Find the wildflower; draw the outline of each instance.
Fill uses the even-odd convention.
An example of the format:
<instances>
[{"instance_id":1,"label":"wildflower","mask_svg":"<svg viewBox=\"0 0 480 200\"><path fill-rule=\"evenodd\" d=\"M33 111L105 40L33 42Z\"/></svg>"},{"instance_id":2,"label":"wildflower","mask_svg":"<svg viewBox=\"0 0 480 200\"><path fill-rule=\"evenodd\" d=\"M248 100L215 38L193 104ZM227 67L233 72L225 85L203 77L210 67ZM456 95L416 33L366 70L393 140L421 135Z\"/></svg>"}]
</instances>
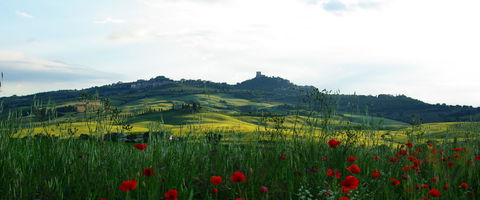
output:
<instances>
[{"instance_id":1,"label":"wildflower","mask_svg":"<svg viewBox=\"0 0 480 200\"><path fill-rule=\"evenodd\" d=\"M408 180L409 179L409 175L407 174L403 174L402 177L403 180Z\"/></svg>"},{"instance_id":2,"label":"wildflower","mask_svg":"<svg viewBox=\"0 0 480 200\"><path fill-rule=\"evenodd\" d=\"M333 140L329 140L328 143L331 148L335 148L340 145L340 141L335 140L331 139Z\"/></svg>"},{"instance_id":3,"label":"wildflower","mask_svg":"<svg viewBox=\"0 0 480 200\"><path fill-rule=\"evenodd\" d=\"M214 194L216 194L220 191L216 188L213 188L210 192Z\"/></svg>"},{"instance_id":4,"label":"wildflower","mask_svg":"<svg viewBox=\"0 0 480 200\"><path fill-rule=\"evenodd\" d=\"M341 173L337 170L335 170L335 175L336 179L340 179L341 177Z\"/></svg>"},{"instance_id":5,"label":"wildflower","mask_svg":"<svg viewBox=\"0 0 480 200\"><path fill-rule=\"evenodd\" d=\"M325 157L324 155L322 158L323 161L326 161L327 159L326 155Z\"/></svg>"},{"instance_id":6,"label":"wildflower","mask_svg":"<svg viewBox=\"0 0 480 200\"><path fill-rule=\"evenodd\" d=\"M407 151L405 150L400 150L397 152L397 156L408 155Z\"/></svg>"},{"instance_id":7,"label":"wildflower","mask_svg":"<svg viewBox=\"0 0 480 200\"><path fill-rule=\"evenodd\" d=\"M281 160L285 160L286 158L286 154L281 154L280 159Z\"/></svg>"},{"instance_id":8,"label":"wildflower","mask_svg":"<svg viewBox=\"0 0 480 200\"><path fill-rule=\"evenodd\" d=\"M412 142L411 141L407 141L409 142L405 144L408 148L412 148L413 146Z\"/></svg>"},{"instance_id":9,"label":"wildflower","mask_svg":"<svg viewBox=\"0 0 480 200\"><path fill-rule=\"evenodd\" d=\"M134 145L137 149L142 150L146 149L147 145L148 144L134 144Z\"/></svg>"},{"instance_id":10,"label":"wildflower","mask_svg":"<svg viewBox=\"0 0 480 200\"><path fill-rule=\"evenodd\" d=\"M392 162L397 162L400 160L397 158L389 158L389 161Z\"/></svg>"},{"instance_id":11,"label":"wildflower","mask_svg":"<svg viewBox=\"0 0 480 200\"><path fill-rule=\"evenodd\" d=\"M379 159L380 161L380 157L378 156L374 156L374 160L378 161Z\"/></svg>"},{"instance_id":12,"label":"wildflower","mask_svg":"<svg viewBox=\"0 0 480 200\"><path fill-rule=\"evenodd\" d=\"M348 170L352 173L356 174L361 172L360 168L356 165L354 164L353 164L346 169Z\"/></svg>"},{"instance_id":13,"label":"wildflower","mask_svg":"<svg viewBox=\"0 0 480 200\"><path fill-rule=\"evenodd\" d=\"M351 156L350 155L347 159L348 162L353 162L357 160L355 157Z\"/></svg>"},{"instance_id":14,"label":"wildflower","mask_svg":"<svg viewBox=\"0 0 480 200\"><path fill-rule=\"evenodd\" d=\"M351 200L349 198L345 196L341 196L340 198L339 196L339 200Z\"/></svg>"},{"instance_id":15,"label":"wildflower","mask_svg":"<svg viewBox=\"0 0 480 200\"><path fill-rule=\"evenodd\" d=\"M265 193L269 191L269 188L265 186L261 186L259 189L259 191Z\"/></svg>"},{"instance_id":16,"label":"wildflower","mask_svg":"<svg viewBox=\"0 0 480 200\"><path fill-rule=\"evenodd\" d=\"M166 199L167 200L178 200L177 195L178 195L178 191L174 189L171 189L167 191L164 195Z\"/></svg>"},{"instance_id":17,"label":"wildflower","mask_svg":"<svg viewBox=\"0 0 480 200\"><path fill-rule=\"evenodd\" d=\"M431 190L430 188L429 195L429 196L436 197L437 197L441 196L441 192L438 190L432 188Z\"/></svg>"},{"instance_id":18,"label":"wildflower","mask_svg":"<svg viewBox=\"0 0 480 200\"><path fill-rule=\"evenodd\" d=\"M433 183L438 183L439 176L434 176L434 178L432 180Z\"/></svg>"},{"instance_id":19,"label":"wildflower","mask_svg":"<svg viewBox=\"0 0 480 200\"><path fill-rule=\"evenodd\" d=\"M480 155L478 155L474 158L478 161L480 161Z\"/></svg>"},{"instance_id":20,"label":"wildflower","mask_svg":"<svg viewBox=\"0 0 480 200\"><path fill-rule=\"evenodd\" d=\"M448 190L449 186L448 184L444 184L443 186L443 190L446 190L444 191Z\"/></svg>"},{"instance_id":21,"label":"wildflower","mask_svg":"<svg viewBox=\"0 0 480 200\"><path fill-rule=\"evenodd\" d=\"M402 166L402 171L407 171L411 169L411 167L409 166L404 166L403 168Z\"/></svg>"},{"instance_id":22,"label":"wildflower","mask_svg":"<svg viewBox=\"0 0 480 200\"><path fill-rule=\"evenodd\" d=\"M380 177L381 175L380 171L378 170L374 170L371 175L372 178L376 178L375 179Z\"/></svg>"},{"instance_id":23,"label":"wildflower","mask_svg":"<svg viewBox=\"0 0 480 200\"><path fill-rule=\"evenodd\" d=\"M462 182L459 186L463 188L468 188L469 184L464 182Z\"/></svg>"},{"instance_id":24,"label":"wildflower","mask_svg":"<svg viewBox=\"0 0 480 200\"><path fill-rule=\"evenodd\" d=\"M211 183L216 186L220 184L222 182L222 178L219 176L213 176L210 180Z\"/></svg>"},{"instance_id":25,"label":"wildflower","mask_svg":"<svg viewBox=\"0 0 480 200\"><path fill-rule=\"evenodd\" d=\"M237 198L234 200L245 200L242 198Z\"/></svg>"},{"instance_id":26,"label":"wildflower","mask_svg":"<svg viewBox=\"0 0 480 200\"><path fill-rule=\"evenodd\" d=\"M454 148L454 151L458 152L462 151L462 148Z\"/></svg>"},{"instance_id":27,"label":"wildflower","mask_svg":"<svg viewBox=\"0 0 480 200\"><path fill-rule=\"evenodd\" d=\"M353 176L348 176L339 184L342 186L342 190L346 193L349 193L349 190L352 190L357 188L359 184L359 179Z\"/></svg>"},{"instance_id":28,"label":"wildflower","mask_svg":"<svg viewBox=\"0 0 480 200\"><path fill-rule=\"evenodd\" d=\"M392 186L393 185L400 185L401 182L398 180L394 178L390 178Z\"/></svg>"},{"instance_id":29,"label":"wildflower","mask_svg":"<svg viewBox=\"0 0 480 200\"><path fill-rule=\"evenodd\" d=\"M244 174L240 172L236 171L232 174L231 178L232 182L245 182L247 181Z\"/></svg>"},{"instance_id":30,"label":"wildflower","mask_svg":"<svg viewBox=\"0 0 480 200\"><path fill-rule=\"evenodd\" d=\"M133 180L129 181L122 181L122 185L118 188L124 192L132 191L136 189L137 185L137 181L136 180Z\"/></svg>"},{"instance_id":31,"label":"wildflower","mask_svg":"<svg viewBox=\"0 0 480 200\"><path fill-rule=\"evenodd\" d=\"M332 169L328 169L326 173L328 177L329 176L334 176L334 173Z\"/></svg>"},{"instance_id":32,"label":"wildflower","mask_svg":"<svg viewBox=\"0 0 480 200\"><path fill-rule=\"evenodd\" d=\"M154 170L153 168L146 168L141 172L145 175L143 176L151 177L149 176L153 176L155 175Z\"/></svg>"}]
</instances>

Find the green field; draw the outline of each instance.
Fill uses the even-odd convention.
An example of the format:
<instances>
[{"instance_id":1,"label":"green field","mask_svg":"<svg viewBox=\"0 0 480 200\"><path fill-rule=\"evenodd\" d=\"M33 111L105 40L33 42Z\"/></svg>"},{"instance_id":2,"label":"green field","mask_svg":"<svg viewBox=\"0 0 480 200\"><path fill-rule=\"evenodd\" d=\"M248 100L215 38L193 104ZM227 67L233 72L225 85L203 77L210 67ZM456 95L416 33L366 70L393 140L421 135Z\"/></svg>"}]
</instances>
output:
<instances>
[{"instance_id":1,"label":"green field","mask_svg":"<svg viewBox=\"0 0 480 200\"><path fill-rule=\"evenodd\" d=\"M164 194L174 188L178 193L178 199L338 199L343 196L352 199L420 199L428 197L434 199L478 199L480 172L479 142L480 122L455 122L412 124L380 117L324 110L284 110L284 104L276 102L267 103L238 98L225 94L197 94L173 97L151 97L124 103L97 100L65 102L56 106L73 108L59 116L50 105L38 105L37 112L27 115L12 112L0 121L0 156L4 158L0 164L0 175L4 181L0 186L0 199L168 199ZM230 176L237 171L245 175L246 182L233 182ZM105 136L112 133L125 135L126 140L114 140ZM354 177L359 180L359 185L345 186L345 181ZM209 180L214 176L221 176L223 181L214 186ZM135 182L135 187L124 191L123 181ZM340 146L333 148L328 145L329 140L340 140ZM146 150L135 149L134 144L147 144ZM353 163L360 168L360 172L350 170ZM141 172L147 169L155 171L147 176ZM373 170L378 170L379 177L372 177ZM399 185L392 185L393 179L401 181ZM356 162L348 161L348 157L356 157ZM413 147L405 146L410 140ZM213 188L219 192L212 193Z\"/></svg>"}]
</instances>

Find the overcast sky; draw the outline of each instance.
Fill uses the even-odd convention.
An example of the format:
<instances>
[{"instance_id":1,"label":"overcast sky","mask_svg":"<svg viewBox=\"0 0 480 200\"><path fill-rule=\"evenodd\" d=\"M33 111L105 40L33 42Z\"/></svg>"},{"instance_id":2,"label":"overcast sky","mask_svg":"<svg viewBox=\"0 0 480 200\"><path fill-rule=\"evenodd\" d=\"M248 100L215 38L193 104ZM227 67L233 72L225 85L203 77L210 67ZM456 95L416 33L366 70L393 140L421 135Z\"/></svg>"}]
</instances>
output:
<instances>
[{"instance_id":1,"label":"overcast sky","mask_svg":"<svg viewBox=\"0 0 480 200\"><path fill-rule=\"evenodd\" d=\"M37 92L62 89L76 89L122 81L133 81L139 79L148 79L161 75L174 79L201 79L234 84L253 77L257 70L267 75L284 77L299 85L311 85L324 89L339 90L343 93L372 94L402 94L431 103L441 103L480 106L480 11L480 1L476 0L260 0L72 0L65 1L50 0L1 0L0 5L0 69L5 75L0 96L31 94Z\"/></svg>"}]
</instances>

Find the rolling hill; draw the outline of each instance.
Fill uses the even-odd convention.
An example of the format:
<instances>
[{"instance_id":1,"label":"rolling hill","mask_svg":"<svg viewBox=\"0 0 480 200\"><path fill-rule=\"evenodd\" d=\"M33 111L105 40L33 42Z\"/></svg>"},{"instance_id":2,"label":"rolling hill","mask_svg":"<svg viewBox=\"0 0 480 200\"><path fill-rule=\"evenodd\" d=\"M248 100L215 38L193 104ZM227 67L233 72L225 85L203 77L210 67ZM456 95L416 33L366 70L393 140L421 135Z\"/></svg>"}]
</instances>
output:
<instances>
[{"instance_id":1,"label":"rolling hill","mask_svg":"<svg viewBox=\"0 0 480 200\"><path fill-rule=\"evenodd\" d=\"M9 111L18 110L25 116L32 112L31 106L33 102L40 102L44 104L55 105L56 112L60 117L66 115L71 116L82 112L82 99L93 99L97 101L108 97L110 104L133 116L150 117L144 113L160 113L164 116L169 116L177 120L173 122L165 117L168 123L177 124L186 124L188 120L174 116L178 115L177 111L189 106L198 106L195 111L227 116L229 121L232 116L239 120L243 116L254 116L264 112L278 113L286 115L296 113L302 116L307 116L310 111L328 112L326 109L342 119L354 122L361 116L368 115L380 120L390 128L400 128L412 123L412 118L421 123L465 121L480 121L480 109L469 106L454 106L442 104L430 104L402 95L395 96L382 94L377 96L336 94L325 90L321 91L312 86L298 86L285 79L278 77L270 77L257 73L256 77L233 85L202 80L173 80L163 76L159 76L151 79L125 83L120 82L112 84L79 90L64 90L41 93L33 95L4 97L0 99L3 103L5 114ZM133 121L142 121L137 119Z\"/></svg>"}]
</instances>

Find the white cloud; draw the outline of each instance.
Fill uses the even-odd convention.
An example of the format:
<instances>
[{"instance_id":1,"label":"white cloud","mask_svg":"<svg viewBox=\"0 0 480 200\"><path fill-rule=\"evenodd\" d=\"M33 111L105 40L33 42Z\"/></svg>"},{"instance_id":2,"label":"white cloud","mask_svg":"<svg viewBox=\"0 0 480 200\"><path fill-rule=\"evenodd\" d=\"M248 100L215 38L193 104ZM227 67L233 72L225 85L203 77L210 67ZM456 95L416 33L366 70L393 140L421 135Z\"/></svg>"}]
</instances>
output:
<instances>
[{"instance_id":1,"label":"white cloud","mask_svg":"<svg viewBox=\"0 0 480 200\"><path fill-rule=\"evenodd\" d=\"M121 19L117 19L110 17L108 17L102 20L92 22L94 23L97 24L120 24L125 23L125 20Z\"/></svg>"},{"instance_id":2,"label":"white cloud","mask_svg":"<svg viewBox=\"0 0 480 200\"><path fill-rule=\"evenodd\" d=\"M16 14L19 16L26 18L33 18L33 16L26 12L22 11L16 11Z\"/></svg>"},{"instance_id":3,"label":"white cloud","mask_svg":"<svg viewBox=\"0 0 480 200\"><path fill-rule=\"evenodd\" d=\"M83 88L108 83L115 82L123 77L114 73L107 73L83 66L69 64L57 61L53 61L29 57L22 53L9 51L0 51L0 69L4 74L4 80L2 83L2 87L1 96L30 94L38 92L42 92L51 90Z\"/></svg>"},{"instance_id":4,"label":"white cloud","mask_svg":"<svg viewBox=\"0 0 480 200\"><path fill-rule=\"evenodd\" d=\"M232 0L207 4L194 1L147 1L148 6L143 6L142 15L133 21L134 25L120 32L115 32L108 38L118 41L126 41L144 46L146 51L155 51L159 45L163 47L163 57L156 55L147 59L150 63L144 63L145 72L170 75L174 78L200 78L226 82L224 74L230 74L236 79L229 82L234 83L251 77L251 73L257 69L272 75L283 76L297 83L308 84L351 92L357 91L366 94L390 93L395 94L405 94L433 103L440 102L479 105L480 98L462 89L467 88L480 88L480 81L476 81L475 74L480 74L478 67L480 63L474 54L480 50L479 28L473 25L480 16L474 9L479 3L463 0L453 4L451 2L430 0L421 1L405 0L336 0L346 7L341 15L333 14L323 6L331 0L305 3L305 0L276 1ZM159 65L176 66L172 69L158 69ZM463 96L462 100L455 96Z\"/></svg>"},{"instance_id":5,"label":"white cloud","mask_svg":"<svg viewBox=\"0 0 480 200\"><path fill-rule=\"evenodd\" d=\"M106 17L108 18L102 19L104 20L94 21L95 24L109 24L107 23L118 24L125 23L125 20L121 19L117 19L110 17Z\"/></svg>"}]
</instances>

